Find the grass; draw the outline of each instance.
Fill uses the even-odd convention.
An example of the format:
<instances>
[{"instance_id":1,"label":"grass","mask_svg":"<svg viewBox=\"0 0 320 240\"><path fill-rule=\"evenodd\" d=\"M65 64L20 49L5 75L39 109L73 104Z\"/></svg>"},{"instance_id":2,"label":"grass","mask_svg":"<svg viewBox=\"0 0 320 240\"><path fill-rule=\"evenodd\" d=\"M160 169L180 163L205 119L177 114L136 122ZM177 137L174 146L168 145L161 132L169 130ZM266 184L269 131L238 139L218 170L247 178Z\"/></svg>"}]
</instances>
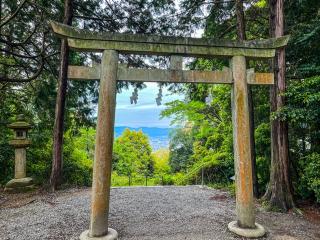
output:
<instances>
[{"instance_id":1,"label":"grass","mask_svg":"<svg viewBox=\"0 0 320 240\"><path fill-rule=\"evenodd\" d=\"M113 172L112 175L112 186L115 187L125 186L129 186L129 180L128 176L125 176L119 175L115 172ZM136 175L132 177L131 178L131 182L130 186L146 186L146 180L145 176L141 175ZM148 177L147 182L147 186L153 186L160 185L161 182L159 178L152 177Z\"/></svg>"}]
</instances>

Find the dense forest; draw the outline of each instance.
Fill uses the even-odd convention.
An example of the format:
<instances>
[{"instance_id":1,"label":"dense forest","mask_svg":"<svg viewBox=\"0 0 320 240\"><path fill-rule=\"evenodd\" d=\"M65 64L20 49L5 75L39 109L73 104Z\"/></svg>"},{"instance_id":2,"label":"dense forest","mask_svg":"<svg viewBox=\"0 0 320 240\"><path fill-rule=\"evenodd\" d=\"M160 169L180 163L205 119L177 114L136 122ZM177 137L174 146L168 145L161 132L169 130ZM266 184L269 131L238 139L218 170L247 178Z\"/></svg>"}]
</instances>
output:
<instances>
[{"instance_id":1,"label":"dense forest","mask_svg":"<svg viewBox=\"0 0 320 240\"><path fill-rule=\"evenodd\" d=\"M23 114L32 125L29 136L33 142L27 152L27 170L40 186L54 190L62 186L91 186L96 119L95 112L98 95L98 82L66 81L68 64L83 65L101 60L99 54L73 52L64 40L60 41L51 31L49 24L52 20L89 30L152 34L172 36L190 36L202 29L204 38L227 39L242 41L248 39L262 39L290 34L290 40L286 49L279 50L274 62L251 60L247 63L249 67L261 72L275 71L276 86L250 86L249 91L251 138L254 148L252 152L253 164L254 196L264 200L267 206L282 210L292 209L299 200L306 199L320 203L320 9L320 0L254 0L208 1L181 0L178 4L171 0L121 0L103 1L55 0L51 1L37 0L0 0L0 184L4 185L14 174L14 148L8 144L13 134L7 125L15 120L17 115ZM130 185L204 184L215 187L233 189L234 169L231 106L231 87L226 85L182 84L172 84L167 86L171 92L183 95L185 99L168 103L161 116L173 118L173 124L180 126L171 132L169 148L152 152L148 137L140 131L125 130L115 141L114 145L112 182L115 186ZM168 59L164 57L139 57L131 55L120 55L120 61L130 66L147 68L168 66ZM199 59L188 59L186 69L219 70L230 65L227 59ZM145 88L144 84L117 82L118 93L131 86L139 89ZM276 16L281 16L283 11L284 27Z\"/></svg>"}]
</instances>

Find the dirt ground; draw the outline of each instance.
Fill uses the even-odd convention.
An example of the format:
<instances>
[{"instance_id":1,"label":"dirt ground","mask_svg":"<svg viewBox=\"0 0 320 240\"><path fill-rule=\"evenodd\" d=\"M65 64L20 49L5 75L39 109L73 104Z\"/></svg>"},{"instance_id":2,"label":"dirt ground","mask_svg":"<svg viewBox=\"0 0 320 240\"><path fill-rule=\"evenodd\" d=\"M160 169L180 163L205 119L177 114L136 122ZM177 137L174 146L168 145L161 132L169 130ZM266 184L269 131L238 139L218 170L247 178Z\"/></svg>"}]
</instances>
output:
<instances>
[{"instance_id":1,"label":"dirt ground","mask_svg":"<svg viewBox=\"0 0 320 240\"><path fill-rule=\"evenodd\" d=\"M218 190L203 188L197 186L177 187L147 187L115 188L111 189L110 226L118 231L121 240L217 240L242 239L227 231L227 224L235 219L235 200L228 193ZM78 239L81 232L88 228L89 224L90 196L91 188L71 189L60 191L54 194L42 192L23 194L0 194L0 239L3 240ZM306 208L305 217L292 213L285 214L265 211L257 204L257 222L263 225L267 231L267 235L262 239L285 240L320 240L320 212L316 209Z\"/></svg>"}]
</instances>

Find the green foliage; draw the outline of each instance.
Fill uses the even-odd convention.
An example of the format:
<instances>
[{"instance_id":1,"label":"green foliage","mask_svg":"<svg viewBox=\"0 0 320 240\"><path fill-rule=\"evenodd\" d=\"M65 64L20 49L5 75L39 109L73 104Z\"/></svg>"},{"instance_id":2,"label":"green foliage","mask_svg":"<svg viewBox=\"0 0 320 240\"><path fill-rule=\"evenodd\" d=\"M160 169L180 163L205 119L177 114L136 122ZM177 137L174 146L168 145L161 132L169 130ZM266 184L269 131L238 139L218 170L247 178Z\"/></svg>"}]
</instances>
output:
<instances>
[{"instance_id":1,"label":"green foliage","mask_svg":"<svg viewBox=\"0 0 320 240\"><path fill-rule=\"evenodd\" d=\"M32 142L31 146L27 150L27 175L34 177L37 183L43 184L47 182L49 170L51 166L51 161L50 156L52 151L51 146L51 141L50 130L51 126L50 121L44 121L40 123L39 119L48 120L47 115L48 109L43 110L43 115L38 115L36 117L32 114L36 109L32 105L32 101L25 99L25 92L31 91L29 86L19 88L19 91L5 87L2 90L0 96L0 143L0 162L1 166L0 171L0 183L3 184L14 177L14 148L8 144L13 137L13 132L6 126L10 123L14 122L18 114L24 114L28 122L32 124L32 128L28 135Z\"/></svg>"},{"instance_id":2,"label":"green foliage","mask_svg":"<svg viewBox=\"0 0 320 240\"><path fill-rule=\"evenodd\" d=\"M147 177L153 175L154 168L152 159L151 154L151 148L148 137L141 131L132 131L129 129L125 129L121 136L120 136L115 140L113 156L114 164L113 166L117 173L121 175L125 175L131 178L135 174L139 174Z\"/></svg>"},{"instance_id":3,"label":"green foliage","mask_svg":"<svg viewBox=\"0 0 320 240\"><path fill-rule=\"evenodd\" d=\"M130 179L130 183L128 177L123 175L119 175L116 171L113 171L112 174L112 185L113 187L132 186L150 186L161 185L162 183L160 178L158 177L150 177L146 178L145 176L137 174L134 174ZM169 184L165 184L163 185L167 185Z\"/></svg>"},{"instance_id":4,"label":"green foliage","mask_svg":"<svg viewBox=\"0 0 320 240\"><path fill-rule=\"evenodd\" d=\"M169 157L169 150L167 149L159 149L159 150L152 152L152 157L154 164L154 174L162 176L161 175L167 174L170 172Z\"/></svg>"},{"instance_id":5,"label":"green foliage","mask_svg":"<svg viewBox=\"0 0 320 240\"><path fill-rule=\"evenodd\" d=\"M111 183L113 187L122 186L129 186L128 178L126 176L120 175L115 171L113 171L111 177L112 175L111 179ZM132 183L129 185L133 185Z\"/></svg>"},{"instance_id":6,"label":"green foliage","mask_svg":"<svg viewBox=\"0 0 320 240\"><path fill-rule=\"evenodd\" d=\"M203 168L204 170L206 183L215 183L228 185L228 184L233 173L233 167L232 169L233 161L233 157L224 153L210 153L210 154L206 153L203 153L203 158L197 161L193 164L183 176L180 176L178 180L176 180L176 184L180 185L184 183L184 184L191 183L195 183L199 177Z\"/></svg>"},{"instance_id":7,"label":"green foliage","mask_svg":"<svg viewBox=\"0 0 320 240\"><path fill-rule=\"evenodd\" d=\"M183 129L177 128L172 131L170 139L169 150L170 150L169 157L169 162L172 172L174 172L185 171L190 163L190 159L193 153L193 138L191 134L188 130L189 129Z\"/></svg>"},{"instance_id":8,"label":"green foliage","mask_svg":"<svg viewBox=\"0 0 320 240\"><path fill-rule=\"evenodd\" d=\"M231 183L233 184L228 185L228 190L231 196L234 197L236 196L236 192L235 183Z\"/></svg>"},{"instance_id":9,"label":"green foliage","mask_svg":"<svg viewBox=\"0 0 320 240\"><path fill-rule=\"evenodd\" d=\"M303 122L309 124L309 125L314 124L319 121L320 113L319 105L320 103L320 75L309 78L298 80L292 80L286 92L286 96L288 99L288 104L284 110L283 108L283 113L284 113L286 118L287 118L293 123L299 123Z\"/></svg>"},{"instance_id":10,"label":"green foliage","mask_svg":"<svg viewBox=\"0 0 320 240\"><path fill-rule=\"evenodd\" d=\"M290 34L291 38L286 53L288 88L285 94L287 106L271 117L289 121L290 157L293 171L292 176L295 189L299 189L296 194L307 197L317 195L318 184L314 169L317 169L316 158L314 154L320 154L320 109L320 88L320 47L319 43L320 27L319 1L314 0L310 1L304 0L299 1L289 0L285 5L286 34ZM224 155L230 160L228 165L232 170L232 125L230 117L230 104L226 102L230 99L230 91L224 91L222 86L217 87L196 85L187 85L179 90L187 94L185 101L177 101L169 104L163 114L172 116L174 120L182 125L186 123L193 128L190 134L193 139L192 155L188 154L186 168L183 170L193 176L201 162L205 162L217 153ZM185 0L181 2L181 6L186 12L182 20L190 23L197 27L205 26L204 36L215 38L227 38L232 39L236 38L236 24L234 10L234 2L227 3L198 1L195 5L194 1ZM265 189L269 179L269 171L271 155L269 90L264 87L250 86L253 93L255 130L256 157L258 181L261 192ZM248 39L269 38L268 19L269 12L267 0L247 2L245 9L246 33ZM209 60L197 59L188 66L193 69L213 70L228 66L227 62L214 59ZM268 62L249 60L248 65L258 71L264 72L269 71ZM204 99L210 93L214 96L211 105L211 111L204 103ZM204 170L212 174L210 170L222 165L221 159L216 166ZM210 184L220 184L222 178L217 177ZM206 11L202 11L205 7Z\"/></svg>"},{"instance_id":11,"label":"green foliage","mask_svg":"<svg viewBox=\"0 0 320 240\"><path fill-rule=\"evenodd\" d=\"M174 174L173 173L172 180L173 181L175 185L184 185L188 183L186 182L185 181L185 174L181 172L178 172Z\"/></svg>"},{"instance_id":12,"label":"green foliage","mask_svg":"<svg viewBox=\"0 0 320 240\"><path fill-rule=\"evenodd\" d=\"M260 8L263 8L267 6L267 1L265 0L260 0L254 5Z\"/></svg>"},{"instance_id":13,"label":"green foliage","mask_svg":"<svg viewBox=\"0 0 320 240\"><path fill-rule=\"evenodd\" d=\"M52 139L48 139L47 140L45 136L36 136L34 131L32 131L32 139L31 137L32 142L31 146L27 149L27 175L32 176L35 181L35 183L39 185L43 185L47 183L50 175L51 169L51 165ZM43 140L46 139L45 141L40 141Z\"/></svg>"},{"instance_id":14,"label":"green foliage","mask_svg":"<svg viewBox=\"0 0 320 240\"><path fill-rule=\"evenodd\" d=\"M287 29L291 35L291 39L287 48L287 59L290 64L288 71L288 76L297 79L302 79L320 75L320 59L319 55L320 51L319 39L320 35L320 16L319 12L320 4L319 0L302 0L298 1L292 0L288 0L286 3L285 13Z\"/></svg>"},{"instance_id":15,"label":"green foliage","mask_svg":"<svg viewBox=\"0 0 320 240\"><path fill-rule=\"evenodd\" d=\"M156 151L155 150L152 154L152 158L154 163L154 183L157 185L170 185L174 184L174 180L172 175L171 172L171 168L169 164L169 155L170 153L168 149L160 149Z\"/></svg>"},{"instance_id":16,"label":"green foliage","mask_svg":"<svg viewBox=\"0 0 320 240\"><path fill-rule=\"evenodd\" d=\"M0 173L1 178L0 179L0 185L3 184L4 184L10 180L13 176L14 170L14 151L13 147L9 146L6 138L1 138L0 149L0 162L1 166Z\"/></svg>"},{"instance_id":17,"label":"green foliage","mask_svg":"<svg viewBox=\"0 0 320 240\"><path fill-rule=\"evenodd\" d=\"M298 192L303 198L313 197L313 195L320 204L320 154L316 153L311 153L313 154L308 155L300 160L299 163L299 173Z\"/></svg>"},{"instance_id":18,"label":"green foliage","mask_svg":"<svg viewBox=\"0 0 320 240\"><path fill-rule=\"evenodd\" d=\"M270 124L268 123L261 123L255 130L255 143L256 149L255 147L256 155L256 168L258 180L259 188L262 193L265 190L267 185L269 181L269 171L271 155L271 150L270 145L271 147L270 132Z\"/></svg>"},{"instance_id":19,"label":"green foliage","mask_svg":"<svg viewBox=\"0 0 320 240\"><path fill-rule=\"evenodd\" d=\"M64 138L65 142L64 155L64 161L63 182L66 184L82 186L90 186L92 179L92 174L93 156L95 136L95 130L91 128L87 129L82 128L78 132L74 132L70 130L66 132Z\"/></svg>"},{"instance_id":20,"label":"green foliage","mask_svg":"<svg viewBox=\"0 0 320 240\"><path fill-rule=\"evenodd\" d=\"M14 120L16 115L24 113L33 125L31 136L32 144L28 150L27 168L28 174L33 175L39 184L46 184L49 178L52 158L52 134L59 66L60 39L53 36L48 21L54 20L62 23L63 13L63 1L58 0L48 1L27 1L15 16L9 17L16 11L20 1L3 0L1 4L0 13L1 30L0 37L0 158L0 183L3 184L13 177L13 148L7 144L12 135L5 125ZM183 26L178 24L174 2L165 0L131 1L116 1L110 4L101 5L101 1L96 0L88 1L74 1L73 10L73 26L80 26L89 29L99 31L164 34L169 35L181 33ZM82 130L94 126L95 118L94 110L97 103L98 90L98 83L93 81L89 82L69 81L64 121L65 136L64 151L64 181L69 184L86 185L90 184L89 177L93 155L91 145L89 148L91 152L85 154L83 142L76 142L86 138ZM157 57L151 57L145 62L145 56L139 57L128 55L122 57L121 61L127 62L132 66L141 66L159 62L163 64L164 60ZM90 62L91 58L99 62L98 56L79 53L71 51L69 57L70 65L84 65ZM118 91L127 87L132 83L124 82L118 82ZM139 168L139 173L148 171L143 169L144 163ZM139 89L144 86L142 84L138 84ZM22 78L28 82L21 82ZM106 18L109 21L101 21ZM5 23L6 19L11 20Z\"/></svg>"},{"instance_id":21,"label":"green foliage","mask_svg":"<svg viewBox=\"0 0 320 240\"><path fill-rule=\"evenodd\" d=\"M293 175L296 191L298 195L304 198L316 196L315 197L319 203L319 180L320 178L317 171L319 171L320 137L320 111L319 107L320 103L320 75L315 76L299 80L291 80L286 92L286 96L288 100L288 105L278 114L289 121L291 127L289 136L291 141L292 155L293 166L294 166L296 170Z\"/></svg>"},{"instance_id":22,"label":"green foliage","mask_svg":"<svg viewBox=\"0 0 320 240\"><path fill-rule=\"evenodd\" d=\"M161 179L159 178L156 179L155 183L158 185L172 185L176 184L175 182L174 175L170 174L166 174L162 176L161 175Z\"/></svg>"},{"instance_id":23,"label":"green foliage","mask_svg":"<svg viewBox=\"0 0 320 240\"><path fill-rule=\"evenodd\" d=\"M198 183L203 170L205 181L208 184L213 182L226 184L230 182L230 178L234 173L233 169L232 132L230 101L230 87L220 86L210 86L207 90L207 96L209 91L213 97L212 102L208 105L200 101L175 101L168 104L166 109L162 112L162 116L171 116L175 123L185 124L185 127L175 131L171 137L170 146L170 164L174 172L182 171L184 174L177 176L175 182L177 184L187 184Z\"/></svg>"}]
</instances>

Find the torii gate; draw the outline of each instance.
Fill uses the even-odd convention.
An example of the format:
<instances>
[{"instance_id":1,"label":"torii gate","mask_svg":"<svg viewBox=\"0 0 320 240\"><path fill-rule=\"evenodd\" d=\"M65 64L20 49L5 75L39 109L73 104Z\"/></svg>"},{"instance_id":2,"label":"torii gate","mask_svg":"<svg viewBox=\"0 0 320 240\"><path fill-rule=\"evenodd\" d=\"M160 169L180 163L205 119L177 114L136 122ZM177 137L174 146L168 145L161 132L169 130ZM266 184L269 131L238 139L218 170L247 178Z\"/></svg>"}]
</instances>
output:
<instances>
[{"instance_id":1,"label":"torii gate","mask_svg":"<svg viewBox=\"0 0 320 240\"><path fill-rule=\"evenodd\" d=\"M237 221L230 222L228 226L229 230L241 236L248 237L262 237L265 233L264 228L255 222L254 204L252 182L251 153L248 106L247 84L264 84L269 85L274 83L274 73L254 73L253 69L246 69L246 58L274 58L275 50L286 46L290 36L271 39L239 42L222 40L156 36L151 35L111 33L109 32L101 33L78 29L54 22L51 22L52 30L61 37L67 38L69 47L80 51L103 52L101 65L92 67L69 66L68 78L72 79L93 80L100 80L98 111L92 190L91 215L89 230L83 232L79 238L83 240L88 239L114 240L118 238L117 232L108 227L108 221L113 143L116 96L116 81L162 82L195 83L213 83L232 84L232 110L235 172L236 179L236 205ZM127 68L121 64L118 68L118 53L129 54L160 55L171 56L171 66L169 70ZM221 71L182 71L182 56L189 57L199 57L206 58L216 56L231 58L230 68L226 68Z\"/></svg>"}]
</instances>

